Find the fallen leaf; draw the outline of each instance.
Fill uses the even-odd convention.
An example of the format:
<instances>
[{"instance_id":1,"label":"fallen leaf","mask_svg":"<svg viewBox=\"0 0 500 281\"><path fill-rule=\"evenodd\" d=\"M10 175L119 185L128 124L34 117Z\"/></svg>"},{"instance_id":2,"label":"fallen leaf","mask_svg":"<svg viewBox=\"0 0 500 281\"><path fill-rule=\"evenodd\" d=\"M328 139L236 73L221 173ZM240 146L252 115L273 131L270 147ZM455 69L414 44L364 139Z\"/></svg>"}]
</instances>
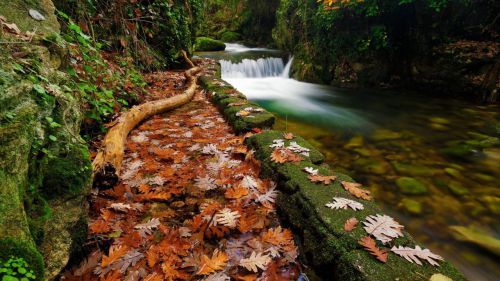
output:
<instances>
[{"instance_id":1,"label":"fallen leaf","mask_svg":"<svg viewBox=\"0 0 500 281\"><path fill-rule=\"evenodd\" d=\"M211 258L204 254L201 258L201 263L200 268L196 274L197 275L207 275L212 273L216 271L223 270L226 265L228 260L228 256L223 252L219 252L218 248L213 253Z\"/></svg>"},{"instance_id":2,"label":"fallen leaf","mask_svg":"<svg viewBox=\"0 0 500 281\"><path fill-rule=\"evenodd\" d=\"M362 185L358 183L347 182L345 181L341 181L341 183L345 190L349 192L351 194L358 198L366 200L371 200L372 198L370 194L370 191L366 190L360 188Z\"/></svg>"},{"instance_id":3,"label":"fallen leaf","mask_svg":"<svg viewBox=\"0 0 500 281\"><path fill-rule=\"evenodd\" d=\"M402 230L404 227L397 222L391 217L386 215L382 215L376 214L378 215L373 215L366 217L366 221L363 222L365 231L369 234L373 235L375 238L385 244L391 241L395 238L403 236Z\"/></svg>"},{"instance_id":4,"label":"fallen leaf","mask_svg":"<svg viewBox=\"0 0 500 281\"><path fill-rule=\"evenodd\" d=\"M346 209L350 208L356 211L359 210L363 210L364 206L360 203L346 198L338 197L334 197L332 202L326 204L325 206L332 209Z\"/></svg>"},{"instance_id":5,"label":"fallen leaf","mask_svg":"<svg viewBox=\"0 0 500 281\"><path fill-rule=\"evenodd\" d=\"M356 228L359 222L356 218L352 217L354 218L350 218L345 222L344 226L344 230L347 232L350 232Z\"/></svg>"},{"instance_id":6,"label":"fallen leaf","mask_svg":"<svg viewBox=\"0 0 500 281\"><path fill-rule=\"evenodd\" d=\"M292 140L294 138L294 134L292 133L284 133L283 136L286 140Z\"/></svg>"},{"instance_id":7,"label":"fallen leaf","mask_svg":"<svg viewBox=\"0 0 500 281\"><path fill-rule=\"evenodd\" d=\"M330 184L338 178L335 176L331 176L313 175L312 174L308 176L308 178L309 180L314 183L323 183L324 185L328 185Z\"/></svg>"},{"instance_id":8,"label":"fallen leaf","mask_svg":"<svg viewBox=\"0 0 500 281\"><path fill-rule=\"evenodd\" d=\"M388 251L386 250L381 249L376 246L376 241L369 236L366 236L361 238L358 242L361 245L368 251L369 251L371 255L375 256L380 262L385 263L387 262L388 256Z\"/></svg>"},{"instance_id":9,"label":"fallen leaf","mask_svg":"<svg viewBox=\"0 0 500 281\"><path fill-rule=\"evenodd\" d=\"M256 273L260 269L265 270L267 265L271 260L271 258L268 254L257 253L253 251L250 256L250 257L242 259L240 261L239 265L247 269L248 270Z\"/></svg>"},{"instance_id":10,"label":"fallen leaf","mask_svg":"<svg viewBox=\"0 0 500 281\"><path fill-rule=\"evenodd\" d=\"M106 267L120 258L126 254L128 250L128 247L119 245L114 245L109 248L109 253L106 257L106 255L103 256L101 264L102 267Z\"/></svg>"},{"instance_id":11,"label":"fallen leaf","mask_svg":"<svg viewBox=\"0 0 500 281\"><path fill-rule=\"evenodd\" d=\"M391 251L400 256L404 258L411 263L415 263L419 265L423 265L420 259L427 261L430 264L434 266L439 266L439 263L435 261L443 260L442 257L433 253L428 249L423 249L418 245L414 248L399 246L400 247L392 246Z\"/></svg>"}]
</instances>

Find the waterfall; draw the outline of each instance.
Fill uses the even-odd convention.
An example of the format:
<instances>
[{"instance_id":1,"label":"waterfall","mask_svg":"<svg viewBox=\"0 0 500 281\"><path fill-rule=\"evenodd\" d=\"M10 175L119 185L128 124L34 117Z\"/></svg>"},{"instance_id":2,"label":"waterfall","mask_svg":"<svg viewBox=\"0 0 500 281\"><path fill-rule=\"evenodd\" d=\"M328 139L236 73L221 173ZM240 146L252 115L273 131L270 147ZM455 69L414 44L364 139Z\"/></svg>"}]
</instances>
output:
<instances>
[{"instance_id":1,"label":"waterfall","mask_svg":"<svg viewBox=\"0 0 500 281\"><path fill-rule=\"evenodd\" d=\"M225 60L221 60L220 62L222 70L222 78L254 78L277 77L281 77L288 78L293 58L289 60L286 66L284 64L283 59L279 58L274 58L261 58L256 60L248 59L244 59L239 63L234 63L230 61Z\"/></svg>"}]
</instances>

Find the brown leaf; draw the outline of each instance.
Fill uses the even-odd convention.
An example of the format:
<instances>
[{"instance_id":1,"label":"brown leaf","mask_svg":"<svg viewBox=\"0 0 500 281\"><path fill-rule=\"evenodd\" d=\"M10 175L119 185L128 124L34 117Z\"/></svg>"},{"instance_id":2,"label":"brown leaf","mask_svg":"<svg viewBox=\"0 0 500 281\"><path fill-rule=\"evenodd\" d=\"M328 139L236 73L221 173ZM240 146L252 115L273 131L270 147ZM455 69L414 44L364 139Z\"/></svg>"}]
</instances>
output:
<instances>
[{"instance_id":1,"label":"brown leaf","mask_svg":"<svg viewBox=\"0 0 500 281\"><path fill-rule=\"evenodd\" d=\"M361 238L358 242L361 245L368 251L369 251L371 255L375 256L380 262L385 263L387 262L388 256L388 251L383 249L378 248L374 239L369 236L366 236Z\"/></svg>"},{"instance_id":2,"label":"brown leaf","mask_svg":"<svg viewBox=\"0 0 500 281\"><path fill-rule=\"evenodd\" d=\"M294 138L294 134L292 133L284 133L283 135L284 139L288 140L292 140Z\"/></svg>"},{"instance_id":3,"label":"brown leaf","mask_svg":"<svg viewBox=\"0 0 500 281\"><path fill-rule=\"evenodd\" d=\"M206 255L202 255L201 259L202 265L201 263L200 268L196 274L197 275L205 275L210 274L216 271L222 270L226 265L229 258L228 257L224 252L220 252L217 248L213 253L211 258L210 258Z\"/></svg>"},{"instance_id":4,"label":"brown leaf","mask_svg":"<svg viewBox=\"0 0 500 281\"><path fill-rule=\"evenodd\" d=\"M282 163L293 162L299 162L303 160L304 159L300 156L287 149L275 149L272 154L271 156L271 160L277 163L284 164Z\"/></svg>"},{"instance_id":5,"label":"brown leaf","mask_svg":"<svg viewBox=\"0 0 500 281\"><path fill-rule=\"evenodd\" d=\"M345 222L344 227L344 229L346 232L350 232L357 227L357 226L359 222L356 218L352 217L354 218L350 218Z\"/></svg>"},{"instance_id":6,"label":"brown leaf","mask_svg":"<svg viewBox=\"0 0 500 281\"><path fill-rule=\"evenodd\" d=\"M229 199L238 199L245 196L249 194L249 193L248 189L240 185L239 186L229 189L225 192L225 197Z\"/></svg>"},{"instance_id":7,"label":"brown leaf","mask_svg":"<svg viewBox=\"0 0 500 281\"><path fill-rule=\"evenodd\" d=\"M106 267L126 254L128 250L128 247L119 245L114 245L110 247L108 256L104 255L102 259L101 265L102 267Z\"/></svg>"},{"instance_id":8,"label":"brown leaf","mask_svg":"<svg viewBox=\"0 0 500 281\"><path fill-rule=\"evenodd\" d=\"M322 183L326 185L328 185L330 184L338 178L335 176L331 176L313 175L309 175L308 179L312 182L315 183Z\"/></svg>"},{"instance_id":9,"label":"brown leaf","mask_svg":"<svg viewBox=\"0 0 500 281\"><path fill-rule=\"evenodd\" d=\"M358 183L347 182L345 181L341 181L341 183L345 190L346 190L351 194L358 198L366 200L371 200L372 198L370 194L370 191L363 189L360 188L362 185Z\"/></svg>"}]
</instances>

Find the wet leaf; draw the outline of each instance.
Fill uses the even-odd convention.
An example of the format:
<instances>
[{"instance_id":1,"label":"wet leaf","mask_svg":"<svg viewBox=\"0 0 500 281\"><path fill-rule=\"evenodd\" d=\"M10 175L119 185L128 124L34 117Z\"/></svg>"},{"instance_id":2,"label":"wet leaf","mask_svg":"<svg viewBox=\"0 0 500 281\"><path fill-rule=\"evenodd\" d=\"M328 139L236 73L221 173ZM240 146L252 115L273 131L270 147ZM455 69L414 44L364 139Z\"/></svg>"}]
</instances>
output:
<instances>
[{"instance_id":1,"label":"wet leaf","mask_svg":"<svg viewBox=\"0 0 500 281\"><path fill-rule=\"evenodd\" d=\"M358 242L361 245L372 255L376 257L380 262L385 263L387 262L388 256L388 251L386 250L381 249L376 246L376 244L375 240L368 236L366 236L361 238Z\"/></svg>"}]
</instances>

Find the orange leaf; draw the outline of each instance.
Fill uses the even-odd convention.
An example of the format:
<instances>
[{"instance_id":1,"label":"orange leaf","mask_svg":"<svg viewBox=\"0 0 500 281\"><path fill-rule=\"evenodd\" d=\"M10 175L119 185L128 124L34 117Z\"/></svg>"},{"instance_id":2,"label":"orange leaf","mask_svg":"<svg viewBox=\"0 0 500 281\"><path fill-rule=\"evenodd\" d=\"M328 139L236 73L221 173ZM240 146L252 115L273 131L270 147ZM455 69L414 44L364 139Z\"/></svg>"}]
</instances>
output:
<instances>
[{"instance_id":1,"label":"orange leaf","mask_svg":"<svg viewBox=\"0 0 500 281\"><path fill-rule=\"evenodd\" d=\"M376 241L372 238L370 236L366 236L361 238L358 242L361 245L368 251L369 251L371 255L375 256L380 262L385 263L387 262L388 256L388 251L383 249L378 248L376 245Z\"/></svg>"},{"instance_id":2,"label":"orange leaf","mask_svg":"<svg viewBox=\"0 0 500 281\"><path fill-rule=\"evenodd\" d=\"M326 185L328 185L335 181L337 177L335 176L331 176L313 175L309 175L309 180L314 183L322 183Z\"/></svg>"},{"instance_id":3,"label":"orange leaf","mask_svg":"<svg viewBox=\"0 0 500 281\"><path fill-rule=\"evenodd\" d=\"M201 258L202 266L201 264L199 271L195 274L198 275L205 275L210 274L216 271L222 270L226 265L228 260L228 256L223 252L219 252L218 248L213 253L211 258L210 259L207 255L203 255Z\"/></svg>"},{"instance_id":4,"label":"orange leaf","mask_svg":"<svg viewBox=\"0 0 500 281\"><path fill-rule=\"evenodd\" d=\"M292 140L294 138L294 134L292 133L284 133L283 136L286 140Z\"/></svg>"},{"instance_id":5,"label":"orange leaf","mask_svg":"<svg viewBox=\"0 0 500 281\"><path fill-rule=\"evenodd\" d=\"M346 190L351 194L358 198L360 198L366 200L371 200L372 198L370 194L370 191L366 190L360 188L362 185L358 183L355 183L343 181L341 183L345 190Z\"/></svg>"},{"instance_id":6,"label":"orange leaf","mask_svg":"<svg viewBox=\"0 0 500 281\"><path fill-rule=\"evenodd\" d=\"M102 259L101 265L102 267L106 267L126 254L128 250L128 247L120 245L118 246L115 245L110 247L108 256L104 255Z\"/></svg>"},{"instance_id":7,"label":"orange leaf","mask_svg":"<svg viewBox=\"0 0 500 281\"><path fill-rule=\"evenodd\" d=\"M279 227L278 227L274 229L268 229L268 231L263 233L262 238L264 242L272 244L276 246L285 245L290 244L293 239L293 236L290 230L287 229L283 230L280 225Z\"/></svg>"},{"instance_id":8,"label":"orange leaf","mask_svg":"<svg viewBox=\"0 0 500 281\"><path fill-rule=\"evenodd\" d=\"M248 195L249 192L247 188L240 186L239 186L232 188L228 189L225 193L225 197L229 199L238 199L244 196Z\"/></svg>"},{"instance_id":9,"label":"orange leaf","mask_svg":"<svg viewBox=\"0 0 500 281\"><path fill-rule=\"evenodd\" d=\"M107 233L111 231L111 229L108 223L102 220L97 220L90 225L90 229L92 233L99 234Z\"/></svg>"},{"instance_id":10,"label":"orange leaf","mask_svg":"<svg viewBox=\"0 0 500 281\"><path fill-rule=\"evenodd\" d=\"M356 218L355 219L354 217L347 220L344 225L344 230L348 232L350 232L355 228L356 228L359 222Z\"/></svg>"}]
</instances>

